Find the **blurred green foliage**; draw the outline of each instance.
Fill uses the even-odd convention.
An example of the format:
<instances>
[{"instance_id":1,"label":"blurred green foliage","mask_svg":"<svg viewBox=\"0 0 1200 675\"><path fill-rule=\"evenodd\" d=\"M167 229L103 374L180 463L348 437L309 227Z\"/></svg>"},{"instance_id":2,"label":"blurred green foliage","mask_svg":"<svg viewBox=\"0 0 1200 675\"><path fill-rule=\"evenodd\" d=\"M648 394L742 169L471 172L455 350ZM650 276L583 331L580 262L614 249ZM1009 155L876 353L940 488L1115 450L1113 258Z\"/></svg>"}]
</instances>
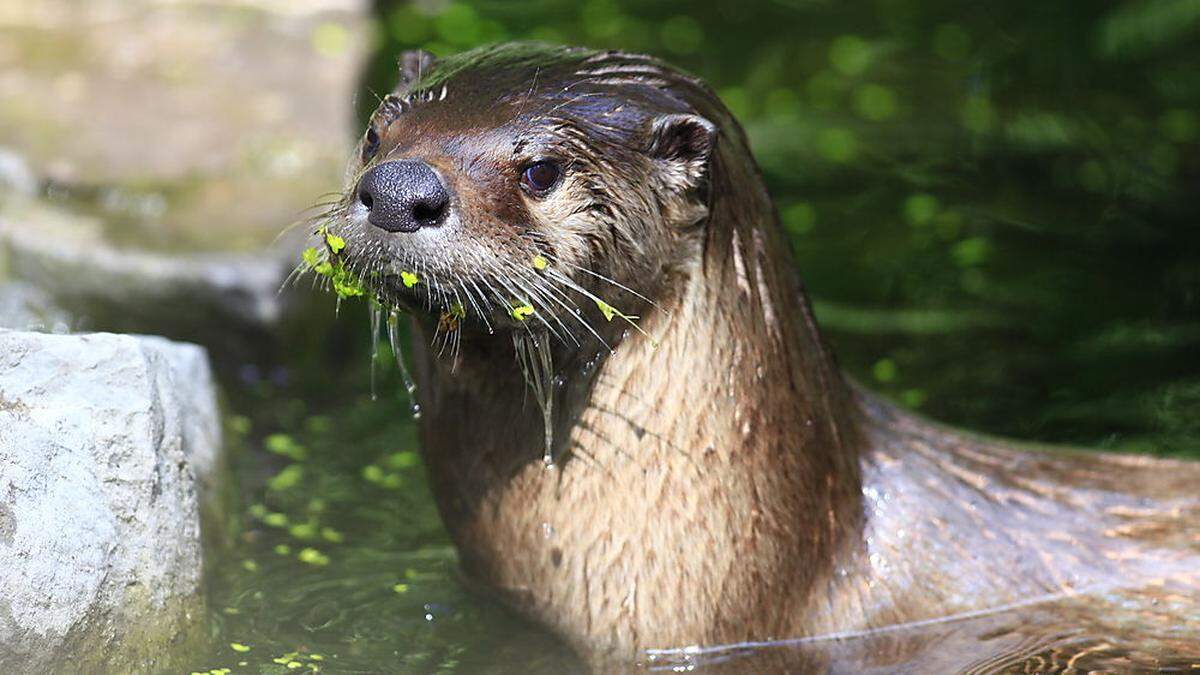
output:
<instances>
[{"instance_id":1,"label":"blurred green foliage","mask_svg":"<svg viewBox=\"0 0 1200 675\"><path fill-rule=\"evenodd\" d=\"M675 3L610 0L457 1L380 2L377 56L365 80L372 92L391 89L398 52L420 47L442 55L494 40L531 39L653 53L707 79L746 126L826 329L846 366L866 382L940 418L1008 435L1200 455L1200 439L1184 411L1200 409L1200 73L1200 0L1154 0L1117 3L969 2L911 0L841 3L813 0Z\"/></svg>"}]
</instances>

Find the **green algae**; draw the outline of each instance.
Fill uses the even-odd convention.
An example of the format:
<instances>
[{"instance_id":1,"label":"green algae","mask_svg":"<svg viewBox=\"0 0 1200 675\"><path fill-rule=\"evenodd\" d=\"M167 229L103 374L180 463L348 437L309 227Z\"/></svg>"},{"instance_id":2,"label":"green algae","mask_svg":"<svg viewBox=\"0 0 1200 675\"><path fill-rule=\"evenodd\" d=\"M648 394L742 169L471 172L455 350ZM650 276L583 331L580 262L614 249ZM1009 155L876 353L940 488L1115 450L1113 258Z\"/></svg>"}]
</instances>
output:
<instances>
[{"instance_id":1,"label":"green algae","mask_svg":"<svg viewBox=\"0 0 1200 675\"><path fill-rule=\"evenodd\" d=\"M302 254L302 261L305 269L327 280L338 297L343 299L357 297L362 297L368 295L368 289L361 278L345 265L344 261L339 258L330 258L329 255L311 247L304 250ZM345 242L339 237L333 237L333 242L326 241L332 251L333 244L337 245L339 251L344 248Z\"/></svg>"},{"instance_id":2,"label":"green algae","mask_svg":"<svg viewBox=\"0 0 1200 675\"><path fill-rule=\"evenodd\" d=\"M535 309L532 304L522 301L514 301L509 311L510 316L516 321L523 322L528 318L534 315Z\"/></svg>"},{"instance_id":3,"label":"green algae","mask_svg":"<svg viewBox=\"0 0 1200 675\"><path fill-rule=\"evenodd\" d=\"M299 552L297 559L307 564L317 566L324 566L330 564L330 558L318 549L311 547L306 547Z\"/></svg>"}]
</instances>

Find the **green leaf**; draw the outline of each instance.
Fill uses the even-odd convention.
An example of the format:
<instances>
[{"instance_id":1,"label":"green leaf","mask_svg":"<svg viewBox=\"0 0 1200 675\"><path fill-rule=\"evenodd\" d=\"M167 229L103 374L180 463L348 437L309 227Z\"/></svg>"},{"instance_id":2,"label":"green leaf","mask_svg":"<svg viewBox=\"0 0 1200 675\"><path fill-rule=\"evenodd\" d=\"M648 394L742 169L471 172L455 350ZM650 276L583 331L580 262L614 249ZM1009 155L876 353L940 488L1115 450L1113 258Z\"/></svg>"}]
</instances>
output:
<instances>
[{"instance_id":1,"label":"green leaf","mask_svg":"<svg viewBox=\"0 0 1200 675\"><path fill-rule=\"evenodd\" d=\"M326 242L331 252L336 254L345 248L345 241L342 237L332 234L326 234Z\"/></svg>"},{"instance_id":2,"label":"green leaf","mask_svg":"<svg viewBox=\"0 0 1200 675\"><path fill-rule=\"evenodd\" d=\"M631 323L640 317L624 314L611 305L599 299L594 300L607 321L611 322L614 317L618 317L626 321Z\"/></svg>"},{"instance_id":3,"label":"green leaf","mask_svg":"<svg viewBox=\"0 0 1200 675\"><path fill-rule=\"evenodd\" d=\"M304 250L302 254L302 259L309 269L315 269L321 262L321 253L315 248L311 247Z\"/></svg>"}]
</instances>

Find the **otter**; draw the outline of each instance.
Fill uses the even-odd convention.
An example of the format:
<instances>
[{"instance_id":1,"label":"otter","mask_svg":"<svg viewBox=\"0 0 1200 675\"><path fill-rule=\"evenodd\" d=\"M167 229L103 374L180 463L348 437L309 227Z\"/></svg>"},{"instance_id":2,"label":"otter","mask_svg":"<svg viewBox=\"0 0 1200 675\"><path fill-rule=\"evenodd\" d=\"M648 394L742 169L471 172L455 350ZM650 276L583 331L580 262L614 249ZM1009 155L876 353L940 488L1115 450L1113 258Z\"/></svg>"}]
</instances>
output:
<instances>
[{"instance_id":1,"label":"otter","mask_svg":"<svg viewBox=\"0 0 1200 675\"><path fill-rule=\"evenodd\" d=\"M650 56L534 44L504 44L437 59L421 51L403 55L398 87L381 101L351 161L345 192L324 226L326 271L358 280L378 305L411 313L422 451L434 494L466 577L565 640L593 663L689 663L708 654L718 661L756 647L832 644L852 638L878 640L915 627L970 622L1032 606L1004 631L972 634L971 650L1003 633L1029 654L1054 649L1073 665L1128 663L1166 653L1199 658L1200 467L1181 461L1021 446L953 430L907 412L857 386L840 372L818 329L770 197L738 123L705 83ZM898 646L889 643L862 658L883 670L943 650L935 640ZM833 657L809 650L800 662L825 668Z\"/></svg>"}]
</instances>

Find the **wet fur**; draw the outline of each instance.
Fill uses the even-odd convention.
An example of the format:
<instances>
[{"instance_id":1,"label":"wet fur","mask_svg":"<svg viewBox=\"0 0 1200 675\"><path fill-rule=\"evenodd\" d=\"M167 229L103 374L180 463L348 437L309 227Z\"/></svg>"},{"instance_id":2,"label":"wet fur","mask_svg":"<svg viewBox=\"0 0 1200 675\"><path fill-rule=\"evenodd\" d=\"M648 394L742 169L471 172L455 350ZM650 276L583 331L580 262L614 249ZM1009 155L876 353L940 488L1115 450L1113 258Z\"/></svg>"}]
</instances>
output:
<instances>
[{"instance_id":1,"label":"wet fur","mask_svg":"<svg viewBox=\"0 0 1200 675\"><path fill-rule=\"evenodd\" d=\"M432 244L371 229L352 216L353 189L326 216L347 242L346 260L373 281L381 301L413 309L419 334L417 363L423 451L439 507L469 576L594 659L640 660L649 649L866 631L996 607L1040 594L1081 592L1098 584L1139 584L1153 578L1191 585L1200 566L1195 465L1101 455L1041 454L947 430L904 413L847 383L822 343L776 215L738 124L704 84L646 56L508 44L439 61L408 55L400 87L384 101L372 122L382 139L378 156L351 166L349 186L373 163L389 157L421 157L436 168L453 189L458 220ZM511 339L512 331L541 335L559 384L552 385L554 465L546 468L541 410L531 404ZM570 171L553 196L538 201L520 192L516 179L522 162L547 153L564 158ZM437 330L437 314L457 299L468 309L452 355L426 345ZM640 332L601 316L597 297L637 316ZM519 323L505 317L514 296L536 305L535 318ZM416 271L425 282L410 290L395 283L400 270ZM546 255L552 274L529 267L533 255Z\"/></svg>"}]
</instances>

